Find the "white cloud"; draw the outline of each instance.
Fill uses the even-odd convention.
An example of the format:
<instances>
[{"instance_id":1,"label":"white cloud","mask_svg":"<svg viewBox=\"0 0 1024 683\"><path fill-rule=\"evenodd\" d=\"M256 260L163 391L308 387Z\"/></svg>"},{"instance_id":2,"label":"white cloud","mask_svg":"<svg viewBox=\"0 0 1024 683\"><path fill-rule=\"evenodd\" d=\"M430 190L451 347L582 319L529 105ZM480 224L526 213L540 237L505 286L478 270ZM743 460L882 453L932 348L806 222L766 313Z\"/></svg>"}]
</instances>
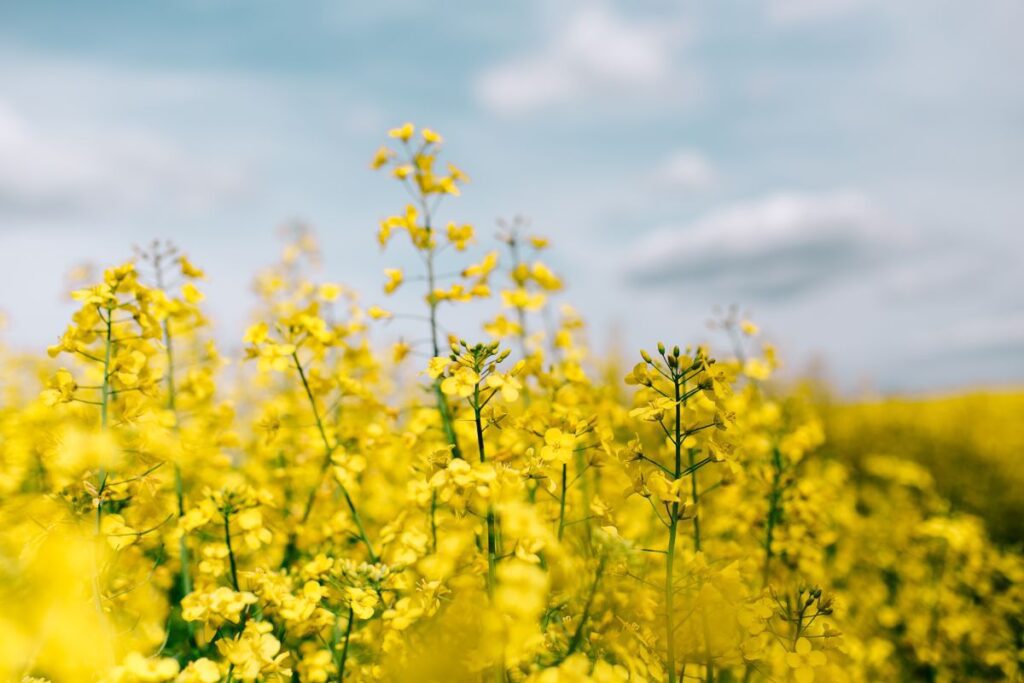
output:
<instances>
[{"instance_id":1,"label":"white cloud","mask_svg":"<svg viewBox=\"0 0 1024 683\"><path fill-rule=\"evenodd\" d=\"M717 173L708 159L702 153L689 149L682 149L675 152L666 159L654 173L654 181L656 185L669 189L698 190L705 190L714 185L717 180Z\"/></svg>"},{"instance_id":2,"label":"white cloud","mask_svg":"<svg viewBox=\"0 0 1024 683\"><path fill-rule=\"evenodd\" d=\"M838 191L820 194L783 193L713 211L689 224L665 226L648 235L625 259L626 276L637 285L654 286L681 282L711 288L747 300L791 296L857 272L869 273L905 245L905 234L895 222L883 214L865 195L854 191Z\"/></svg>"},{"instance_id":3,"label":"white cloud","mask_svg":"<svg viewBox=\"0 0 1024 683\"><path fill-rule=\"evenodd\" d=\"M830 19L846 14L870 3L873 0L770 0L768 7L769 18L776 24L785 25L801 24Z\"/></svg>"},{"instance_id":4,"label":"white cloud","mask_svg":"<svg viewBox=\"0 0 1024 683\"><path fill-rule=\"evenodd\" d=\"M0 212L24 217L64 214L104 215L118 211L149 208L174 209L186 212L201 211L244 194L248 188L248 177L238 166L190 156L164 138L142 128L93 130L86 134L37 125L0 100Z\"/></svg>"},{"instance_id":5,"label":"white cloud","mask_svg":"<svg viewBox=\"0 0 1024 683\"><path fill-rule=\"evenodd\" d=\"M675 52L682 38L681 31L669 22L643 22L627 20L602 5L590 5L577 10L537 53L519 56L486 70L476 81L476 94L484 106L498 113L509 115L523 114L588 98L627 93L653 93L687 80L674 65Z\"/></svg>"}]
</instances>

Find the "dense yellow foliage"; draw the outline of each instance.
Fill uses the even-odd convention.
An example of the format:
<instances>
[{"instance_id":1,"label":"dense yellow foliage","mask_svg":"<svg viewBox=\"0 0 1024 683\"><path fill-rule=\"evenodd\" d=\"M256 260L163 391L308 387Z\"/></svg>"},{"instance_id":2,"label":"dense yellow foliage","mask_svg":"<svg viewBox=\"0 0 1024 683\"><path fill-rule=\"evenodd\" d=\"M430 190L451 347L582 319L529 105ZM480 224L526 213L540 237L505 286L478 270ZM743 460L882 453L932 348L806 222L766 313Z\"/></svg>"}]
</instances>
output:
<instances>
[{"instance_id":1,"label":"dense yellow foliage","mask_svg":"<svg viewBox=\"0 0 1024 683\"><path fill-rule=\"evenodd\" d=\"M1024 537L1024 392L1000 391L978 391L959 395L910 399L896 398L829 407L824 413L828 427L828 448L857 464L864 456L882 454L911 459L928 467L935 479L936 488L955 508L971 511L982 516L994 537L1004 542L1020 544Z\"/></svg>"},{"instance_id":2,"label":"dense yellow foliage","mask_svg":"<svg viewBox=\"0 0 1024 683\"><path fill-rule=\"evenodd\" d=\"M825 429L808 394L767 384L778 362L750 322L725 320L733 351L659 344L640 353L628 374L589 354L580 317L550 301L563 282L537 258L548 242L507 225L497 249L473 264L459 260L475 238L471 225L435 224L441 198L458 194L467 177L454 165L437 172L441 136L406 125L391 132L401 151L382 148L373 160L406 187L413 201L380 225L382 246L403 234L423 265L423 273L386 272L385 291L422 285L425 349L404 340L386 348L378 342L393 313L361 302L345 286L312 280L313 239L298 233L279 264L256 278L260 301L241 358L224 358L215 348L202 313L201 270L165 245L155 245L133 262L108 269L99 283L73 293L80 307L46 361L7 353L0 419L0 588L0 676L61 681L538 681L748 681L1011 680L1021 676L1024 561L990 543L978 519L951 511L926 470L876 441L849 463L822 450ZM444 307L493 296L499 311L480 329L442 336Z\"/></svg>"}]
</instances>

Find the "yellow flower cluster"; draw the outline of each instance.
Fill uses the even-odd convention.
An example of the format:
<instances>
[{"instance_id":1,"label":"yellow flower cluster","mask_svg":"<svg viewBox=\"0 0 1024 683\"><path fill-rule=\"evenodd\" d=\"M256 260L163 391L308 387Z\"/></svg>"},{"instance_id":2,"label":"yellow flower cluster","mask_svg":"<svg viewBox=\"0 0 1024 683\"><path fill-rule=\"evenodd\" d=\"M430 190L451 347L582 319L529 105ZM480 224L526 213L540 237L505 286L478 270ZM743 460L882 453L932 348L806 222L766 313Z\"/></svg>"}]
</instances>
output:
<instances>
[{"instance_id":1,"label":"yellow flower cluster","mask_svg":"<svg viewBox=\"0 0 1024 683\"><path fill-rule=\"evenodd\" d=\"M394 317L339 284L312 280L319 253L310 231L294 226L281 262L257 276L258 305L232 372L211 341L201 309L203 273L172 247L157 242L74 296L80 307L47 360L2 353L6 382L0 404L0 579L0 676L13 680L215 683L221 681L488 681L505 682L1015 680L1021 676L1024 563L1020 554L991 542L979 518L952 510L921 454L898 454L901 436L875 409L825 406L813 391L773 381L778 361L750 321L724 320L733 347L655 345L629 370L591 356L579 314L555 302L563 281L535 255L549 245L542 237L523 237L524 220L503 223L499 249L440 271L438 258L459 258L475 246L472 226L434 227L441 197L458 195L466 176L454 166L437 171L442 136L407 124L390 132L402 151L381 148L371 165L389 169L411 194L414 203L381 223L381 243L404 231L425 267L422 274L387 271L388 294L409 281L424 282L427 333L421 358L413 341L388 350L378 341ZM507 279L482 330L442 336L441 304L489 297L495 273ZM868 425L879 427L877 441L854 441Z\"/></svg>"}]
</instances>

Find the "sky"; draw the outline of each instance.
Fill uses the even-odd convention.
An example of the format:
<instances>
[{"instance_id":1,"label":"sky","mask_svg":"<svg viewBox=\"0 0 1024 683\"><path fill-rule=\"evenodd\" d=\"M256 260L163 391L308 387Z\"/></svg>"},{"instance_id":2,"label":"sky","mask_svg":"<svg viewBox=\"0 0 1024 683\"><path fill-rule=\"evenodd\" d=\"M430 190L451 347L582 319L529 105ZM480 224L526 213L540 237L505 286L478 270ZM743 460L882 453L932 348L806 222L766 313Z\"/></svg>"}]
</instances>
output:
<instances>
[{"instance_id":1,"label":"sky","mask_svg":"<svg viewBox=\"0 0 1024 683\"><path fill-rule=\"evenodd\" d=\"M714 341L706 323L717 306L739 305L778 348L790 371L821 370L844 391L929 391L1024 382L1024 61L1024 4L1014 0L967 3L948 0L580 1L496 3L330 2L268 0L60 1L0 0L0 309L8 321L0 339L18 348L41 349L63 331L71 308L62 298L67 270L79 263L111 264L153 238L171 239L209 272L208 305L219 337L236 345L251 307L250 279L279 252L278 226L297 219L313 225L325 250L321 277L358 288L367 303L415 307L412 297L389 303L381 293L383 267L414 264L405 248L381 252L375 241L377 222L405 205L401 188L367 167L388 128L410 120L443 133L446 156L471 174L463 195L444 204L440 219L474 223L486 249L501 217L527 216L534 231L552 237L548 260L568 281L563 297L586 316L597 347ZM471 335L470 312L445 311L447 325Z\"/></svg>"}]
</instances>

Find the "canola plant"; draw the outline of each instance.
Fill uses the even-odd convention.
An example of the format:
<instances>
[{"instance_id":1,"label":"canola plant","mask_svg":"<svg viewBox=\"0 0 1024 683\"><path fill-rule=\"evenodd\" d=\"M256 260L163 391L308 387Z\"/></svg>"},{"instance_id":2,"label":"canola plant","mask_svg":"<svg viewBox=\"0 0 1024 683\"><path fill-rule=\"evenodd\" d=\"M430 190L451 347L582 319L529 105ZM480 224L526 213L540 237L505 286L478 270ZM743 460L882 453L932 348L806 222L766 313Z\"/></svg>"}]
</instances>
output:
<instances>
[{"instance_id":1,"label":"canola plant","mask_svg":"<svg viewBox=\"0 0 1024 683\"><path fill-rule=\"evenodd\" d=\"M587 351L584 321L570 308L552 303L563 282L540 258L548 242L508 223L494 249L472 264L465 257L475 229L438 217L469 179L458 167L440 162L441 136L409 125L395 129L370 164L402 184L409 202L379 226L381 247L412 249L421 271L387 270L383 290L422 289L422 309L403 313L423 328L424 341L381 345L377 331L398 313L362 305L356 293L339 284L314 281L315 240L298 232L278 264L256 277L259 303L238 359L218 352L203 312L203 271L168 244L156 243L72 294L79 307L46 360L3 351L4 381L0 417L0 670L5 680L215 683L219 681L722 681L939 681L1020 680L1024 655L1024 563L1019 553L990 541L979 518L952 508L921 459L902 458L884 443L838 439L842 449L822 444L852 418L819 409L811 392L772 383L777 357L748 320L726 319L727 351L699 345L651 343L627 372ZM481 328L447 333L442 322L450 306L493 298L496 311Z\"/></svg>"}]
</instances>

